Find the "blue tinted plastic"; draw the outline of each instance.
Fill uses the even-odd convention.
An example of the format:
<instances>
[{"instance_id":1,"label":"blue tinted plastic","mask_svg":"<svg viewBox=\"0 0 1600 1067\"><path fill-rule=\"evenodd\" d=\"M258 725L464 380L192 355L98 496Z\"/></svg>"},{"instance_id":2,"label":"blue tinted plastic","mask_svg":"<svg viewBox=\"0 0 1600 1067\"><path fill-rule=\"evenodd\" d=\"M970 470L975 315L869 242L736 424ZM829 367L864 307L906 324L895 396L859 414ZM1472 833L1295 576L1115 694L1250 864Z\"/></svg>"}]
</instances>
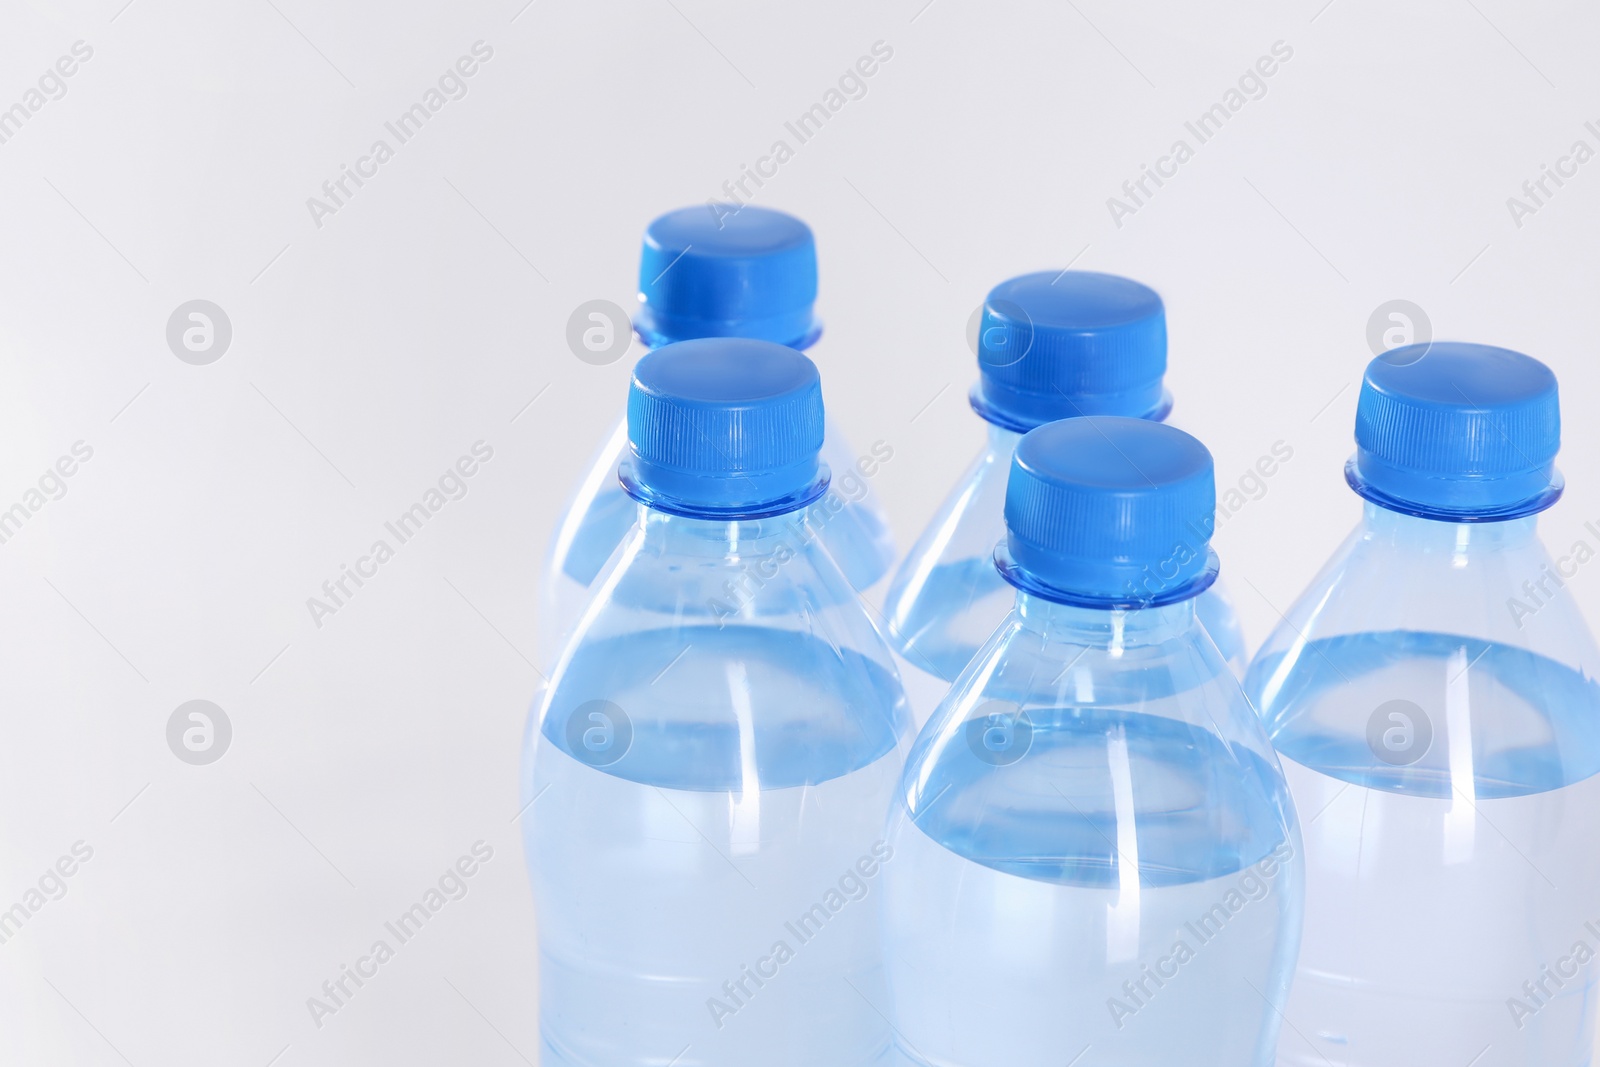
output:
<instances>
[{"instance_id":1,"label":"blue tinted plastic","mask_svg":"<svg viewBox=\"0 0 1600 1067\"><path fill-rule=\"evenodd\" d=\"M541 605L541 647L553 654L569 633L601 570L631 528L634 520L633 501L621 483L621 464L627 449L626 426L620 422L590 465L554 534L543 574ZM829 418L820 458L830 480L815 525L819 537L857 591L867 592L883 580L894 557L893 539L869 479L894 453L882 440L860 453L853 452Z\"/></svg>"},{"instance_id":2,"label":"blue tinted plastic","mask_svg":"<svg viewBox=\"0 0 1600 1067\"><path fill-rule=\"evenodd\" d=\"M1270 1067L1298 944L1303 868L1293 806L1262 725L1196 615L1194 589L1213 573L1205 557L1215 494L1208 450L1188 434L1144 420L1110 417L1066 420L1034 429L1020 443L1009 474L1006 569L1020 587L1013 610L956 681L915 744L889 824L895 863L886 869L887 968L898 1048L914 1064L981 1067L1070 1062L1093 1067L1158 1064ZM1073 600L1098 594L1108 575L1166 559L1171 538L1192 531L1204 570L1181 578L1189 596L1161 607L1084 607ZM1109 569L1091 565L1098 549Z\"/></svg>"},{"instance_id":3,"label":"blue tinted plastic","mask_svg":"<svg viewBox=\"0 0 1600 1067\"><path fill-rule=\"evenodd\" d=\"M1368 503L1360 526L1295 604L1252 663L1246 682L1277 747L1304 822L1308 881L1304 948L1288 1010L1279 1064L1303 1067L1333 1062L1385 1067L1452 1062L1545 1067L1582 1067L1592 1061L1599 928L1593 912L1600 872L1600 657L1563 579L1600 544L1600 531L1591 526L1555 561L1543 550L1532 516L1497 522L1453 522L1422 518Z\"/></svg>"},{"instance_id":4,"label":"blue tinted plastic","mask_svg":"<svg viewBox=\"0 0 1600 1067\"><path fill-rule=\"evenodd\" d=\"M540 629L539 646L543 664L552 662L592 595L596 578L634 525L636 505L621 485L619 467L627 448L625 426L618 425L590 467L556 531L541 578ZM816 536L856 590L865 591L881 582L893 557L893 543L876 495L862 471L874 469L891 454L881 442L858 454L853 452L830 421L820 458L831 473L827 491L814 506Z\"/></svg>"},{"instance_id":5,"label":"blue tinted plastic","mask_svg":"<svg viewBox=\"0 0 1600 1067\"><path fill-rule=\"evenodd\" d=\"M1298 942L1302 866L1292 806L1269 744L1237 681L1196 619L1195 600L1131 611L1072 607L1024 593L917 738L889 824L894 860L885 866L888 968L893 1020L901 1051L911 1064L977 1067L1073 1063L1078 1067L1123 1067L1128 1064L1269 1067Z\"/></svg>"},{"instance_id":6,"label":"blue tinted plastic","mask_svg":"<svg viewBox=\"0 0 1600 1067\"><path fill-rule=\"evenodd\" d=\"M926 720L952 682L1009 613L1016 593L995 568L994 550L1005 535L1004 514L1007 475L1020 435L991 423L985 448L959 481L893 577L885 602L885 623L918 721ZM1244 639L1222 578L1197 599L1197 612L1206 629L1231 665L1242 672L1245 660Z\"/></svg>"},{"instance_id":7,"label":"blue tinted plastic","mask_svg":"<svg viewBox=\"0 0 1600 1067\"><path fill-rule=\"evenodd\" d=\"M668 213L653 221L646 233L640 260L640 310L635 325L640 339L650 347L701 337L746 337L809 349L822 332L812 307L817 293L817 264L812 232L802 221L781 212L750 206L735 212L699 205ZM589 465L555 530L541 578L539 652L541 665L552 662L591 596L594 581L634 524L634 504L619 482L619 465L627 448L626 425L619 423ZM831 472L832 483L817 507L816 532L856 590L869 593L886 578L897 555L887 521L869 479L893 454L884 441L857 452L828 419L821 458Z\"/></svg>"},{"instance_id":8,"label":"blue tinted plastic","mask_svg":"<svg viewBox=\"0 0 1600 1067\"><path fill-rule=\"evenodd\" d=\"M1117 415L1164 422L1173 404L1162 383L1168 360L1165 306L1156 291L1128 278L1071 270L1020 275L995 286L984 303L977 340L979 379L970 396L972 408L990 427L987 447L960 480L892 578L885 602L885 623L919 722L927 717L949 684L1009 611L1013 591L994 569L992 552L1003 536L1006 475L1020 435L1048 422L1084 416ZM1222 582L1203 594L1196 610L1233 669L1242 673L1246 659L1243 635Z\"/></svg>"},{"instance_id":9,"label":"blue tinted plastic","mask_svg":"<svg viewBox=\"0 0 1600 1067\"><path fill-rule=\"evenodd\" d=\"M640 508L638 522L604 573L538 709L525 760L523 828L538 913L543 1063L651 1067L673 1061L702 1065L880 1064L889 1053L890 1032L877 1008L883 1001L877 906L883 816L900 772L911 725L889 650L810 526L811 509L755 521L708 521Z\"/></svg>"}]
</instances>

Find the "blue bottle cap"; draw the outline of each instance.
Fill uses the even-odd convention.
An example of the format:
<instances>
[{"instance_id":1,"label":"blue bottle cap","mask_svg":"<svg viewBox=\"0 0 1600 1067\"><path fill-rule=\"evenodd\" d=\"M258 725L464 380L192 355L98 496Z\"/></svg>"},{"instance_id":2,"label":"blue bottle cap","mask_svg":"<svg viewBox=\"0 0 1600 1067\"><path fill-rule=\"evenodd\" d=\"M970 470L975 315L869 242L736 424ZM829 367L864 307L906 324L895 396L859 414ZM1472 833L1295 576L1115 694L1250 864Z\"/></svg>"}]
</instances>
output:
<instances>
[{"instance_id":1,"label":"blue bottle cap","mask_svg":"<svg viewBox=\"0 0 1600 1067\"><path fill-rule=\"evenodd\" d=\"M1021 433L1050 421L1085 415L1120 415L1160 420L1172 404L1163 387L1167 350L1164 305L1155 290L1127 278L1095 272L1069 271L1026 274L1006 281L990 290L983 309L978 342L980 381L972 396L973 406L985 419Z\"/></svg>"},{"instance_id":2,"label":"blue bottle cap","mask_svg":"<svg viewBox=\"0 0 1600 1067\"><path fill-rule=\"evenodd\" d=\"M1554 373L1538 360L1514 351L1485 345L1437 342L1396 348L1371 361L1365 373L1356 416L1357 453L1346 467L1347 482L1364 498L1394 511L1446 521L1495 521L1531 514L1552 505L1560 495L1563 484L1553 465L1560 439L1558 388Z\"/></svg>"},{"instance_id":3,"label":"blue bottle cap","mask_svg":"<svg viewBox=\"0 0 1600 1067\"><path fill-rule=\"evenodd\" d=\"M820 496L829 481L817 458L824 437L824 409L817 367L802 353L771 342L739 338L708 338L677 342L649 352L636 363L630 385L627 415L630 452L620 473L624 487L635 499L667 513L706 518L758 518L794 511Z\"/></svg>"},{"instance_id":4,"label":"blue bottle cap","mask_svg":"<svg viewBox=\"0 0 1600 1067\"><path fill-rule=\"evenodd\" d=\"M1028 432L1018 445L1010 471L1005 507L1008 537L996 559L1003 575L1016 586L1057 601L1101 607L1139 607L1170 603L1197 595L1215 581L1217 566L1209 545L1214 523L1215 494L1212 456L1203 444L1180 430L1148 420L1114 416L1093 416L1053 422Z\"/></svg>"},{"instance_id":5,"label":"blue bottle cap","mask_svg":"<svg viewBox=\"0 0 1600 1067\"><path fill-rule=\"evenodd\" d=\"M646 230L640 259L637 332L651 348L692 338L733 336L761 339L802 349L810 346L821 332L813 310L818 285L815 243L810 227L791 215L758 206L706 205L677 209L654 220Z\"/></svg>"}]
</instances>

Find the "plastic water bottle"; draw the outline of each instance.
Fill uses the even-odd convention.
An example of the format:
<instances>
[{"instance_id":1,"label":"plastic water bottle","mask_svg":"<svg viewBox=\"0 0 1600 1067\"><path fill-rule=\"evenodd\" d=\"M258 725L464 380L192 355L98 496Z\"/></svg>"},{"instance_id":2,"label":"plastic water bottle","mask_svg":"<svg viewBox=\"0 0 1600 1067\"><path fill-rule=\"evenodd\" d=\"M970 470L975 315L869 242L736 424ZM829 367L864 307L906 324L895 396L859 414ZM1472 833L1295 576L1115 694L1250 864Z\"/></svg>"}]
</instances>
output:
<instances>
[{"instance_id":1,"label":"plastic water bottle","mask_svg":"<svg viewBox=\"0 0 1600 1067\"><path fill-rule=\"evenodd\" d=\"M819 339L822 327L814 312L818 274L814 237L807 224L789 214L753 206L718 213L703 205L675 210L652 221L645 233L639 271L639 311L634 325L641 342L652 348L687 339L729 336L761 339L805 350ZM632 527L635 507L618 483L617 470L627 448L626 426L619 422L596 456L557 528L544 572L541 600L540 650L543 663L551 662L590 596L595 579ZM822 457L833 472L833 482L815 520L819 535L857 591L872 591L888 574L896 555L887 523L869 480L893 452L883 441L858 453L829 422Z\"/></svg>"},{"instance_id":2,"label":"plastic water bottle","mask_svg":"<svg viewBox=\"0 0 1600 1067\"><path fill-rule=\"evenodd\" d=\"M1358 403L1355 456L1345 470L1348 483L1367 502L1361 523L1286 616L1251 666L1246 683L1274 739L1305 824L1308 877L1305 936L1278 1061L1284 1065L1575 1067L1591 1063L1600 923L1600 655L1564 584L1600 544L1592 525L1568 553L1552 560L1537 536L1535 515L1557 501L1562 484L1552 465L1559 446L1558 383L1543 363L1512 351L1477 345L1436 343L1396 349L1369 364Z\"/></svg>"},{"instance_id":3,"label":"plastic water bottle","mask_svg":"<svg viewBox=\"0 0 1600 1067\"><path fill-rule=\"evenodd\" d=\"M988 444L960 480L894 576L885 603L885 618L918 723L926 718L950 684L1011 609L1012 590L994 570L992 552L1005 533L1002 514L1010 461L1022 434L1051 421L1085 415L1121 415L1164 421L1173 404L1162 383L1168 354L1163 302L1153 290L1129 279L1100 273L1068 271L1027 274L996 285L984 303L978 337L979 381L970 394L971 407L987 424ZM1219 586L1201 595L1198 613L1226 659L1241 673L1245 662L1244 642L1234 611Z\"/></svg>"},{"instance_id":4,"label":"plastic water bottle","mask_svg":"<svg viewBox=\"0 0 1600 1067\"><path fill-rule=\"evenodd\" d=\"M813 527L813 505L827 489L829 474L818 462L824 419L817 369L803 354L767 341L709 339L672 344L642 357L633 371L621 483L635 506L635 524L602 576L530 727L524 780L525 842L537 908L544 1063L597 1067L866 1065L883 1062L891 1044L883 1003L878 899L887 849L881 824L902 767L911 724L890 651Z\"/></svg>"},{"instance_id":5,"label":"plastic water bottle","mask_svg":"<svg viewBox=\"0 0 1600 1067\"><path fill-rule=\"evenodd\" d=\"M897 1045L910 1062L927 1067L1010 1067L1049 1064L1079 1067L1269 1067L1298 942L1303 869L1293 807L1265 731L1196 613L1197 600L1218 574L1208 543L1214 508L1213 460L1202 445L1183 432L1147 420L1097 416L1059 421L1027 433L1014 453L1005 504L1007 539L996 552L997 569L1014 589L1014 608L955 684L916 741L889 823L893 861L885 866L886 956Z\"/></svg>"}]
</instances>

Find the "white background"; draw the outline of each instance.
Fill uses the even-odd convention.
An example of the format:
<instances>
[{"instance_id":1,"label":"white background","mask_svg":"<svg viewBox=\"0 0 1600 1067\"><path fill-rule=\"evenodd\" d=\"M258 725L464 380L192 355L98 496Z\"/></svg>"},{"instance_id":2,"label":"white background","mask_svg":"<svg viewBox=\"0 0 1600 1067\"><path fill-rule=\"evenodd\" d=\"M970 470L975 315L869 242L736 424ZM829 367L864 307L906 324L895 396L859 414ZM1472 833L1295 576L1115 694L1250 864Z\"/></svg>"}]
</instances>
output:
<instances>
[{"instance_id":1,"label":"white background","mask_svg":"<svg viewBox=\"0 0 1600 1067\"><path fill-rule=\"evenodd\" d=\"M113 1065L516 1064L537 1058L534 925L515 821L519 735L534 691L535 593L544 546L569 486L621 407L630 359L595 368L567 350L567 316L591 298L632 305L639 233L655 213L714 197L880 40L894 56L753 198L808 219L820 243L825 395L853 443L894 447L875 484L907 546L983 438L964 396L976 369L963 329L988 287L1013 273L1071 265L1140 277L1168 300L1177 419L1210 444L1225 488L1281 439L1294 456L1220 532L1217 547L1254 645L1358 517L1342 475L1371 314L1392 298L1424 307L1436 336L1508 344L1551 363L1564 385L1566 499L1543 519L1548 542L1564 550L1600 512L1594 340L1600 162L1591 162L1518 227L1506 202L1600 120L1593 5L1482 0L1178 3L811 0L790 4L664 0L326 4L300 0L7 1L0 4L0 109L17 102L80 39L94 54L0 149L0 510L16 502L80 439L94 454L0 551L0 909L16 901L80 839L94 854L0 951L0 1063ZM479 839L495 850L469 886L319 1029L305 1003ZM315 625L306 603L480 439L494 459L335 615ZM315 223L306 204L447 70L480 39L494 55L338 212ZM1294 55L1139 211L1115 224L1106 200L1160 156L1278 40ZM186 766L166 746L168 716L197 697L225 708L235 735L218 763ZM176 359L164 334L174 308L199 297L224 308L234 335L222 359L200 367ZM1600 568L1571 581L1591 617L1600 611Z\"/></svg>"}]
</instances>

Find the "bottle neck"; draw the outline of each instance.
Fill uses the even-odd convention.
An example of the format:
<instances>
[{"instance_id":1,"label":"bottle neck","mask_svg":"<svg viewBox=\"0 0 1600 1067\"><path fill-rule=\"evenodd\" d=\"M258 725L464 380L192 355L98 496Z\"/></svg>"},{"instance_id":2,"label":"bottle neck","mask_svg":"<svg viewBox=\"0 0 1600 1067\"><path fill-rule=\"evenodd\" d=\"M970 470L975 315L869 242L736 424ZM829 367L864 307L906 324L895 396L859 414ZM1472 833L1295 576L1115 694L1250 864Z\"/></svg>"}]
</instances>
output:
<instances>
[{"instance_id":1,"label":"bottle neck","mask_svg":"<svg viewBox=\"0 0 1600 1067\"><path fill-rule=\"evenodd\" d=\"M1538 545L1537 514L1494 522L1460 522L1423 518L1394 511L1369 501L1364 504L1363 528L1367 539L1390 548L1422 552L1430 554L1449 553L1455 566L1464 566L1474 558Z\"/></svg>"},{"instance_id":2,"label":"bottle neck","mask_svg":"<svg viewBox=\"0 0 1600 1067\"><path fill-rule=\"evenodd\" d=\"M1171 394L1162 387L1154 407L1129 411L1126 396L1110 403L1105 397L1080 397L1070 404L1071 410L1065 413L1060 412L1058 402L1047 406L1056 409L1046 414L1036 412L1033 416L1020 415L1010 409L994 406L985 395L985 381L980 378L969 391L969 403L975 413L992 428L1000 429L1017 437L1041 425L1071 417L1095 415L1126 415L1157 422L1166 422L1174 405Z\"/></svg>"},{"instance_id":3,"label":"bottle neck","mask_svg":"<svg viewBox=\"0 0 1600 1067\"><path fill-rule=\"evenodd\" d=\"M705 559L737 558L755 560L782 554L791 555L815 540L816 534L808 520L808 509L802 508L781 515L757 519L717 520L674 515L639 503L637 521L642 533L641 551L653 555L668 555Z\"/></svg>"},{"instance_id":4,"label":"bottle neck","mask_svg":"<svg viewBox=\"0 0 1600 1067\"><path fill-rule=\"evenodd\" d=\"M976 398L976 389L974 389L973 408L989 430L989 450L1009 461L1027 430L1021 428L1021 424L1014 424L1018 429L1004 426L990 417L993 413L982 406L981 398ZM1138 417L1155 422L1167 422L1173 408L1173 398L1166 394L1161 406ZM1096 414L1086 410L1084 414ZM1041 422L1037 426L1046 426Z\"/></svg>"},{"instance_id":5,"label":"bottle neck","mask_svg":"<svg viewBox=\"0 0 1600 1067\"><path fill-rule=\"evenodd\" d=\"M986 422L987 434L987 448L998 458L1009 463L1021 440L1022 434L991 422Z\"/></svg>"},{"instance_id":6,"label":"bottle neck","mask_svg":"<svg viewBox=\"0 0 1600 1067\"><path fill-rule=\"evenodd\" d=\"M1088 608L1059 603L1019 590L1016 601L1016 615L1024 629L1039 633L1046 641L1065 643L1113 651L1164 642L1183 635L1195 626L1197 618L1194 598L1156 607L1125 609Z\"/></svg>"},{"instance_id":7,"label":"bottle neck","mask_svg":"<svg viewBox=\"0 0 1600 1067\"><path fill-rule=\"evenodd\" d=\"M741 337L762 340L771 340L802 352L809 352L818 342L823 332L821 321L815 318L811 308L806 308L803 323L797 317L795 327L780 338L769 337L759 324L748 321L729 322L722 325L724 332L715 336ZM635 322L634 334L648 352L680 341L700 339L709 336L703 329L675 330L667 334Z\"/></svg>"}]
</instances>

